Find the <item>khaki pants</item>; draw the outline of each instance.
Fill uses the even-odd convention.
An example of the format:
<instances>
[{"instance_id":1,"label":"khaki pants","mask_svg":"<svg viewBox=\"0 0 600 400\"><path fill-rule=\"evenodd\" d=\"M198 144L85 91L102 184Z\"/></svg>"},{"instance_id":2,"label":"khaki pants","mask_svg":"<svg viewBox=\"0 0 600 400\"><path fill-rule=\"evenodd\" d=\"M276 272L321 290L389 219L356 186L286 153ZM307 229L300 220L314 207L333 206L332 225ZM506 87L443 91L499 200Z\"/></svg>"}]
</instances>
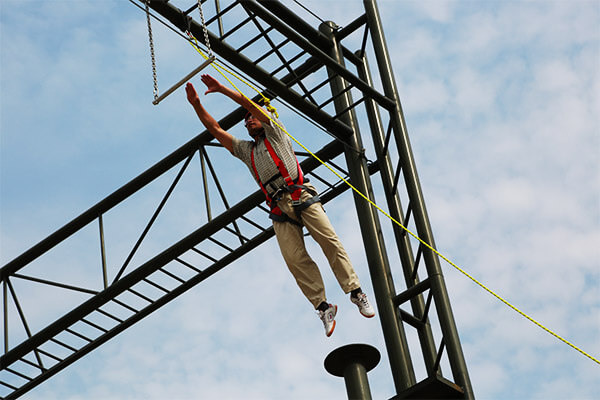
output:
<instances>
[{"instance_id":1,"label":"khaki pants","mask_svg":"<svg viewBox=\"0 0 600 400\"><path fill-rule=\"evenodd\" d=\"M325 290L321 274L316 264L309 255L306 250L302 228L290 222L281 222L273 221L274 230L284 259L302 292L316 309L322 301L326 301ZM360 287L360 283L347 254L332 226L320 203L315 203L302 211L301 216L302 222L312 237L321 247L343 291L347 293ZM289 193L285 193L277 203L280 209L291 218L298 221L291 203L291 197ZM306 200L313 196L304 189L300 199ZM311 184L304 185L314 190Z\"/></svg>"}]
</instances>

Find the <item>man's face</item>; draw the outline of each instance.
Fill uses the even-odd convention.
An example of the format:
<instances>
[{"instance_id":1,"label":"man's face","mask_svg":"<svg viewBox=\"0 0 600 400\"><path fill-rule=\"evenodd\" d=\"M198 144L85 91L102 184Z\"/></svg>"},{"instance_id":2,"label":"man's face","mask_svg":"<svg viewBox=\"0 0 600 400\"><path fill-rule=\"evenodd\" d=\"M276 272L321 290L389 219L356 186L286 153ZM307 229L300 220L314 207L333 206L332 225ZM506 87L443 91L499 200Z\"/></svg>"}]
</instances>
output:
<instances>
[{"instance_id":1,"label":"man's face","mask_svg":"<svg viewBox=\"0 0 600 400\"><path fill-rule=\"evenodd\" d=\"M256 135L261 133L263 129L263 127L261 123L258 119L251 115L245 120L245 125L247 129L250 136L255 137Z\"/></svg>"}]
</instances>

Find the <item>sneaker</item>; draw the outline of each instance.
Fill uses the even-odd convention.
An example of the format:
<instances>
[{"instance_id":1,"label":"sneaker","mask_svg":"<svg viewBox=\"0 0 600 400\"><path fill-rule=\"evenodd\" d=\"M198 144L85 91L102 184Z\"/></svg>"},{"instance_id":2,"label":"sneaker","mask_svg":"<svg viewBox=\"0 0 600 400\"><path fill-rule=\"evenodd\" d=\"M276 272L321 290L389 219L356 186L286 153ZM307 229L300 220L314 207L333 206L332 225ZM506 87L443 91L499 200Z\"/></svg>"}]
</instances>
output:
<instances>
[{"instance_id":1,"label":"sneaker","mask_svg":"<svg viewBox=\"0 0 600 400\"><path fill-rule=\"evenodd\" d=\"M324 311L318 311L319 316L322 321L324 325L325 331L327 337L331 336L335 328L336 323L335 318L337 311L337 305L329 304L329 308Z\"/></svg>"},{"instance_id":2,"label":"sneaker","mask_svg":"<svg viewBox=\"0 0 600 400\"><path fill-rule=\"evenodd\" d=\"M375 314L374 309L368 300L366 293L360 293L355 297L351 296L351 301L358 306L360 312L364 317L368 318L372 318Z\"/></svg>"}]
</instances>

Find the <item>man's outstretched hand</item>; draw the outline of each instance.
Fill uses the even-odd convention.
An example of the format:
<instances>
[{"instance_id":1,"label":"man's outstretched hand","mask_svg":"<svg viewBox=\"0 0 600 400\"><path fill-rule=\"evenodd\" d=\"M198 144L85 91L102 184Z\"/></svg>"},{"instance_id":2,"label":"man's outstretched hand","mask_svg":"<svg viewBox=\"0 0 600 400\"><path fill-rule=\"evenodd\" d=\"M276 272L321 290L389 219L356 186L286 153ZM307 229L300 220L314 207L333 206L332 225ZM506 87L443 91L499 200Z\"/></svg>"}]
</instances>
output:
<instances>
[{"instance_id":1,"label":"man's outstretched hand","mask_svg":"<svg viewBox=\"0 0 600 400\"><path fill-rule=\"evenodd\" d=\"M202 74L201 77L202 82L207 86L207 90L204 95L211 93L217 92L221 92L222 86L222 84L217 80L211 76L207 74Z\"/></svg>"},{"instance_id":2,"label":"man's outstretched hand","mask_svg":"<svg viewBox=\"0 0 600 400\"><path fill-rule=\"evenodd\" d=\"M188 101L193 105L200 103L199 97L194 87L191 83L188 82L185 87Z\"/></svg>"}]
</instances>

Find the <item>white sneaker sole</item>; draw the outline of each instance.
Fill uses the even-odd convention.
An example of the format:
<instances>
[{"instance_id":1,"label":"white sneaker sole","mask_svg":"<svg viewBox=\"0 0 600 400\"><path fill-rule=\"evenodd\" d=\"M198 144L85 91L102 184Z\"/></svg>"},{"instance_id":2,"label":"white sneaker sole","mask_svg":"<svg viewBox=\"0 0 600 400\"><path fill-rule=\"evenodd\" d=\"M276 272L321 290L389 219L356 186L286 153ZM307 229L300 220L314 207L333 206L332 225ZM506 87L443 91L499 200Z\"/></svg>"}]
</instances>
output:
<instances>
[{"instance_id":1,"label":"white sneaker sole","mask_svg":"<svg viewBox=\"0 0 600 400\"><path fill-rule=\"evenodd\" d=\"M336 322L335 317L337 314L338 306L336 305L334 305L335 311L334 309L333 317L334 319L330 330L326 332L326 336L329 337L331 336L336 326Z\"/></svg>"}]
</instances>

